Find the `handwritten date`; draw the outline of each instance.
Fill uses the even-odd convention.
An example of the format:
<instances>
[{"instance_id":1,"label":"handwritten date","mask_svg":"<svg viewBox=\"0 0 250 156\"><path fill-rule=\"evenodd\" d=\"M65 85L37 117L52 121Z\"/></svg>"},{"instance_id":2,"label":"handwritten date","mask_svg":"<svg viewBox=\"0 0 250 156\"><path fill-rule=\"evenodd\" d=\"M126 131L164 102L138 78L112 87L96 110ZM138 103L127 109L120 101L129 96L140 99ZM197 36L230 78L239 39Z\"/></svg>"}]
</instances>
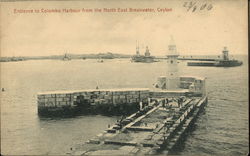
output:
<instances>
[{"instance_id":1,"label":"handwritten date","mask_svg":"<svg viewBox=\"0 0 250 156\"><path fill-rule=\"evenodd\" d=\"M213 5L212 4L204 3L200 4L202 3L198 3L193 1L188 1L190 2L184 2L183 7L186 8L187 11L192 11L192 12L205 10L210 11L213 7Z\"/></svg>"}]
</instances>

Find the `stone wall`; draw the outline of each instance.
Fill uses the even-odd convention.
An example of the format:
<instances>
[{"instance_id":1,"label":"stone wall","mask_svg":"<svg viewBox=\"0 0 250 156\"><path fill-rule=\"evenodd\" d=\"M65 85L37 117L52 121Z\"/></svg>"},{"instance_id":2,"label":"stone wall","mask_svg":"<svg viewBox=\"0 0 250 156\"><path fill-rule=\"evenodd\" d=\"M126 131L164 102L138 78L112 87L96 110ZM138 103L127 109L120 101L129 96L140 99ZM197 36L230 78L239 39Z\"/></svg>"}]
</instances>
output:
<instances>
[{"instance_id":1,"label":"stone wall","mask_svg":"<svg viewBox=\"0 0 250 156\"><path fill-rule=\"evenodd\" d=\"M148 101L149 93L149 89L145 88L131 88L127 89L101 89L89 90L67 91L62 91L50 92L38 93L37 97L38 101L38 108L44 108L49 107L47 108L56 107L74 107L76 103L82 100L86 100L92 105L100 105L111 104L115 105L124 104L138 103L140 102L147 103Z\"/></svg>"},{"instance_id":2,"label":"stone wall","mask_svg":"<svg viewBox=\"0 0 250 156\"><path fill-rule=\"evenodd\" d=\"M74 96L74 94L69 92L67 93L62 93L58 92L60 93L40 93L37 95L38 103L38 107L56 107L69 106L73 106Z\"/></svg>"}]
</instances>

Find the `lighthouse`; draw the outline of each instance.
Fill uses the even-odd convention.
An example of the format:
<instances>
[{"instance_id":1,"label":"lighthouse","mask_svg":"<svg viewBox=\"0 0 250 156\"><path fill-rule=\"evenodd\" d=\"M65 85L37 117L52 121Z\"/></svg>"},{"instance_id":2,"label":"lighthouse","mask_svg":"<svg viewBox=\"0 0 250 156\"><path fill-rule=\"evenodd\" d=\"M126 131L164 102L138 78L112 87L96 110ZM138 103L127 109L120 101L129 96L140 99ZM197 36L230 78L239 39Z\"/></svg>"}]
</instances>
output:
<instances>
[{"instance_id":1,"label":"lighthouse","mask_svg":"<svg viewBox=\"0 0 250 156\"><path fill-rule=\"evenodd\" d=\"M169 90L173 90L178 89L180 84L180 80L178 72L178 64L177 59L179 55L177 51L176 46L172 37L171 36L171 40L169 46L168 44L167 61L167 68L166 83L166 89Z\"/></svg>"},{"instance_id":2,"label":"lighthouse","mask_svg":"<svg viewBox=\"0 0 250 156\"><path fill-rule=\"evenodd\" d=\"M222 55L224 60L229 60L229 57L227 47L224 47L223 52L222 50Z\"/></svg>"},{"instance_id":3,"label":"lighthouse","mask_svg":"<svg viewBox=\"0 0 250 156\"><path fill-rule=\"evenodd\" d=\"M148 57L150 56L150 54L148 46L146 46L145 56Z\"/></svg>"}]
</instances>

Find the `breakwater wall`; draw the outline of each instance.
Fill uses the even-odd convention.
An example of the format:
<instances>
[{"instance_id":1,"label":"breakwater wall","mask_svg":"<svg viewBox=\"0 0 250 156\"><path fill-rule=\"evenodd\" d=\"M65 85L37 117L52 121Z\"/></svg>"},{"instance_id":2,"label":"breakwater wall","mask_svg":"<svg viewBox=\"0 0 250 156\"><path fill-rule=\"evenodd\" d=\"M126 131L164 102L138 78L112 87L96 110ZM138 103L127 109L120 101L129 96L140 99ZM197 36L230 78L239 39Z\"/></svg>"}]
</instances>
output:
<instances>
[{"instance_id":1,"label":"breakwater wall","mask_svg":"<svg viewBox=\"0 0 250 156\"><path fill-rule=\"evenodd\" d=\"M86 112L91 113L110 113L110 115L116 113L120 114L125 113L132 113L128 110L135 111L139 109L139 103L144 104L148 103L149 93L149 89L145 88L127 88L123 89L104 89L84 90L66 91L62 91L48 92L38 93L37 97L38 103L38 111L39 115L57 115L55 114L61 115L66 114Z\"/></svg>"},{"instance_id":2,"label":"breakwater wall","mask_svg":"<svg viewBox=\"0 0 250 156\"><path fill-rule=\"evenodd\" d=\"M206 58L193 58L189 57L191 58L178 58L178 60L187 60L200 61L216 61L220 59Z\"/></svg>"},{"instance_id":3,"label":"breakwater wall","mask_svg":"<svg viewBox=\"0 0 250 156\"><path fill-rule=\"evenodd\" d=\"M62 91L58 91L38 93L37 97L38 109L38 114L41 116L69 116L81 114L92 114L115 115L127 115L136 112L141 108L149 104L149 100L153 98L160 98L177 97L193 95L195 94L189 92L189 89L184 89L177 91L171 91L155 89L151 90L147 88L124 88L122 89L102 89L84 90Z\"/></svg>"},{"instance_id":4,"label":"breakwater wall","mask_svg":"<svg viewBox=\"0 0 250 156\"><path fill-rule=\"evenodd\" d=\"M216 66L216 62L211 62L213 61L209 62L188 62L187 65L190 66Z\"/></svg>"}]
</instances>

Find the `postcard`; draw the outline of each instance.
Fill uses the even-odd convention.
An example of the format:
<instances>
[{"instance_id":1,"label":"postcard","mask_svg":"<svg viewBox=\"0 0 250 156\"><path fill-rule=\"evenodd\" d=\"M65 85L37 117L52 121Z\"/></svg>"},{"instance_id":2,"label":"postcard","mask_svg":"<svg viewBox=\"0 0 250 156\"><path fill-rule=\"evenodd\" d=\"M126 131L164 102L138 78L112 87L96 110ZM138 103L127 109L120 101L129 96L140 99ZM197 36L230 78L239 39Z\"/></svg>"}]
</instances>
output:
<instances>
[{"instance_id":1,"label":"postcard","mask_svg":"<svg viewBox=\"0 0 250 156\"><path fill-rule=\"evenodd\" d=\"M1 26L0 39L0 61L1 147L1 155L8 155L247 155L249 147L249 129L248 110L249 104L248 91L248 2L244 0L101 0L30 1L5 0L0 3L0 22Z\"/></svg>"}]
</instances>

